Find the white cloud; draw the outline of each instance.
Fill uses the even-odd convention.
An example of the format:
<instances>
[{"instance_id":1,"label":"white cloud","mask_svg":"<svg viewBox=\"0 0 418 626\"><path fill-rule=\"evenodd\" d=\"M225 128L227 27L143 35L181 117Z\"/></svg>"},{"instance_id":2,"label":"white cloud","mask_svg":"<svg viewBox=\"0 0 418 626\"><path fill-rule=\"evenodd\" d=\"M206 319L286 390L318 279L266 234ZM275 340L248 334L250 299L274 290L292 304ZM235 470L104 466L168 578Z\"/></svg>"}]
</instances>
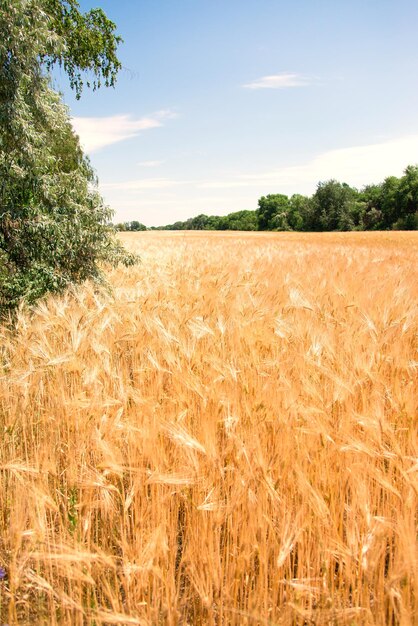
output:
<instances>
[{"instance_id":1,"label":"white cloud","mask_svg":"<svg viewBox=\"0 0 418 626\"><path fill-rule=\"evenodd\" d=\"M267 186L271 188L273 184L277 189L292 190L292 192L310 193L318 182L334 178L358 187L375 182L381 182L386 176L395 175L399 176L408 164L414 164L418 162L418 135L411 135L378 143L331 150L318 155L306 163L298 165L279 168L265 172L241 174L231 180L205 181L200 184L200 188L215 189L240 187Z\"/></svg>"},{"instance_id":2,"label":"white cloud","mask_svg":"<svg viewBox=\"0 0 418 626\"><path fill-rule=\"evenodd\" d=\"M179 185L187 184L188 181L177 181L165 178L152 178L148 179L143 179L120 182L108 183L101 184L100 187L103 190L114 190L132 192L143 190L165 189Z\"/></svg>"},{"instance_id":3,"label":"white cloud","mask_svg":"<svg viewBox=\"0 0 418 626\"><path fill-rule=\"evenodd\" d=\"M76 117L72 119L73 126L80 139L82 145L85 151L91 153L99 150L107 146L135 137L141 132L150 129L162 126L164 120L174 117L173 113L167 110L163 110L155 113L150 116L138 118L128 114L124 114L105 117Z\"/></svg>"},{"instance_id":4,"label":"white cloud","mask_svg":"<svg viewBox=\"0 0 418 626\"><path fill-rule=\"evenodd\" d=\"M279 89L306 86L311 84L312 80L308 77L293 73L289 73L285 72L280 74L265 76L255 80L242 86L245 88L250 89Z\"/></svg>"},{"instance_id":5,"label":"white cloud","mask_svg":"<svg viewBox=\"0 0 418 626\"><path fill-rule=\"evenodd\" d=\"M165 162L162 160L149 160L147 161L143 161L138 163L137 165L141 167L152 168L158 167L162 165Z\"/></svg>"}]
</instances>

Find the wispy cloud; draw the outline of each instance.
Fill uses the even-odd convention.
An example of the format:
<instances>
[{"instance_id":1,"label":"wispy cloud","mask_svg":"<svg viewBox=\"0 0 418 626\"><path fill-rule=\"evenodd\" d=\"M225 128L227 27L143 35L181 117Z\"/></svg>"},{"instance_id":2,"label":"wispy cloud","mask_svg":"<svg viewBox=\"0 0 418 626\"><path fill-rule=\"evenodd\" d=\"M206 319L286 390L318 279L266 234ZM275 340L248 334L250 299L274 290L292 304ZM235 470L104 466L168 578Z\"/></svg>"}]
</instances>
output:
<instances>
[{"instance_id":1,"label":"wispy cloud","mask_svg":"<svg viewBox=\"0 0 418 626\"><path fill-rule=\"evenodd\" d=\"M91 153L110 145L136 137L140 133L144 131L162 126L165 120L175 117L174 113L168 110L160 110L149 116L138 118L128 114L123 114L106 117L76 117L72 119L73 126L80 139L82 146L86 152Z\"/></svg>"},{"instance_id":2,"label":"wispy cloud","mask_svg":"<svg viewBox=\"0 0 418 626\"><path fill-rule=\"evenodd\" d=\"M313 82L312 78L295 73L284 72L278 74L265 76L243 85L244 88L256 90L257 89L281 89L306 86Z\"/></svg>"},{"instance_id":3,"label":"wispy cloud","mask_svg":"<svg viewBox=\"0 0 418 626\"><path fill-rule=\"evenodd\" d=\"M137 165L141 167L149 168L153 168L161 166L164 162L163 160L146 160L148 161L143 161L138 163Z\"/></svg>"},{"instance_id":4,"label":"wispy cloud","mask_svg":"<svg viewBox=\"0 0 418 626\"><path fill-rule=\"evenodd\" d=\"M305 193L313 190L318 182L334 178L359 187L369 183L380 182L389 175L400 175L406 166L418 162L418 135L407 136L382 142L360 146L355 146L327 151L314 157L306 163L274 169L265 172L240 174L229 180L207 181L201 183L199 188L214 189L263 186L268 190L273 186L278 190L282 189L288 191Z\"/></svg>"},{"instance_id":5,"label":"wispy cloud","mask_svg":"<svg viewBox=\"0 0 418 626\"><path fill-rule=\"evenodd\" d=\"M164 178L150 178L148 179L142 179L127 181L101 184L100 187L103 190L114 190L132 192L143 190L159 190L181 185L188 184L188 181L180 181Z\"/></svg>"}]
</instances>

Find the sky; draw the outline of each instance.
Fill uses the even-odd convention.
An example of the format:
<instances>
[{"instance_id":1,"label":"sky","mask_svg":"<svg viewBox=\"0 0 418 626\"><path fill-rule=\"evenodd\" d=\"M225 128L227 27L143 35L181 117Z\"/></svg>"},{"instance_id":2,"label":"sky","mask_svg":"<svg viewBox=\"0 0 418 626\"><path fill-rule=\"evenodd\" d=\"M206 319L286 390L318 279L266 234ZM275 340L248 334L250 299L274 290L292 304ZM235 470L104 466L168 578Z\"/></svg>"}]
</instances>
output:
<instances>
[{"instance_id":1,"label":"sky","mask_svg":"<svg viewBox=\"0 0 418 626\"><path fill-rule=\"evenodd\" d=\"M244 209L256 209L258 197L272 193L312 195L318 182L334 178L360 188L365 184L381 182L388 175L400 176L407 165L418 163L418 1L412 0L206 0L81 0L83 11L99 5L114 22L124 41L118 52L122 65L115 88L84 93L77 102L63 74L56 73L57 85L64 95L75 127L99 177L99 188L105 200L115 211L114 222L138 220L148 226L168 224L200 214L221 215Z\"/></svg>"}]
</instances>

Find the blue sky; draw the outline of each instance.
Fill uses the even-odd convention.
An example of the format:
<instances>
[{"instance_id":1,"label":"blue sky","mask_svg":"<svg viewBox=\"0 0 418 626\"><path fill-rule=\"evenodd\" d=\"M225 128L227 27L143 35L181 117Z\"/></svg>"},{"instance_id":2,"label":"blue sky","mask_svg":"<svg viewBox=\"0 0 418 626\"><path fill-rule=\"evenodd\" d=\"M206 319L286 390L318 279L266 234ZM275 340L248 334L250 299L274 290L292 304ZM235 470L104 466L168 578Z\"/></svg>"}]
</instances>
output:
<instances>
[{"instance_id":1,"label":"blue sky","mask_svg":"<svg viewBox=\"0 0 418 626\"><path fill-rule=\"evenodd\" d=\"M115 88L84 94L78 103L68 87L64 74L56 77L82 141L99 176L101 193L115 211L115 222L136 219L148 225L166 224L202 213L221 214L243 209L256 209L258 197L270 193L313 193L318 181L333 177L359 187L368 182L380 182L386 175L400 175L408 163L418 163L418 2L414 0L167 0L82 0L83 10L99 5L115 21L124 40L119 52L123 67Z\"/></svg>"}]
</instances>

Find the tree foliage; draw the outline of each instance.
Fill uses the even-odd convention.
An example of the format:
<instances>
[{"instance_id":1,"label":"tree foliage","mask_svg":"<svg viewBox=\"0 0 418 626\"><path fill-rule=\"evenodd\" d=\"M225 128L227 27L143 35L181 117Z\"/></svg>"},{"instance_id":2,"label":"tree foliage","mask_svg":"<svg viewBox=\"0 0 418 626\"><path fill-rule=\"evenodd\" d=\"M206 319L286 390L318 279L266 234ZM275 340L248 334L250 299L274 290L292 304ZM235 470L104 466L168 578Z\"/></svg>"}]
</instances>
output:
<instances>
[{"instance_id":1,"label":"tree foliage","mask_svg":"<svg viewBox=\"0 0 418 626\"><path fill-rule=\"evenodd\" d=\"M83 88L82 74L87 71L94 77L86 82L94 88L113 84L119 65L115 55L118 39L114 32L114 26L99 9L82 15L75 0L0 0L0 314L14 308L23 296L30 304L47 292L60 290L72 282L100 276L99 263L104 262L135 262L112 238L109 224L112 213L104 204L95 187L95 176L88 159L84 156L70 122L69 114L60 97L51 87L48 71L56 62L63 65L78 96Z\"/></svg>"},{"instance_id":2,"label":"tree foliage","mask_svg":"<svg viewBox=\"0 0 418 626\"><path fill-rule=\"evenodd\" d=\"M166 226L155 228L158 230L235 230L237 231L242 230L248 231L257 230L257 218L255 212L250 210L244 210L228 214L225 216L209 216L202 214L184 221L178 221L172 224Z\"/></svg>"},{"instance_id":3,"label":"tree foliage","mask_svg":"<svg viewBox=\"0 0 418 626\"><path fill-rule=\"evenodd\" d=\"M312 198L311 227L312 230L328 231L339 230L353 230L354 224L355 203L357 196L357 191L345 183L341 183L335 180L331 180L326 182L320 182L317 187L316 191Z\"/></svg>"},{"instance_id":4,"label":"tree foliage","mask_svg":"<svg viewBox=\"0 0 418 626\"><path fill-rule=\"evenodd\" d=\"M289 200L287 196L282 194L271 194L266 196L261 197L258 202L257 217L259 230L289 230L286 217L289 210Z\"/></svg>"},{"instance_id":5,"label":"tree foliage","mask_svg":"<svg viewBox=\"0 0 418 626\"><path fill-rule=\"evenodd\" d=\"M132 220L134 221L122 222L124 223L118 223L115 225L115 229L120 232L127 231L135 232L142 231L146 231L147 229L145 225L136 220Z\"/></svg>"}]
</instances>

